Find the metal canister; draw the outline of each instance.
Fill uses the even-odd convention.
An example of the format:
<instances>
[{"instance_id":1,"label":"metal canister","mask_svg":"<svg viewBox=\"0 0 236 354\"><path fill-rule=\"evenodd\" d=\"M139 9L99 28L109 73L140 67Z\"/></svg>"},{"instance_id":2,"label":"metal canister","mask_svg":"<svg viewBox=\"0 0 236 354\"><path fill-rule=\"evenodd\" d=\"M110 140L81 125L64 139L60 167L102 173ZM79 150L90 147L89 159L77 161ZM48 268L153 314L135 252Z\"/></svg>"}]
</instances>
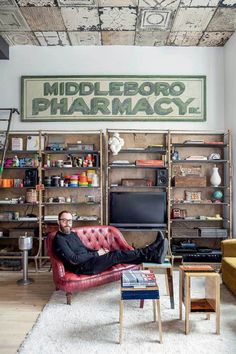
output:
<instances>
[{"instance_id":1,"label":"metal canister","mask_svg":"<svg viewBox=\"0 0 236 354\"><path fill-rule=\"evenodd\" d=\"M24 236L20 236L18 241L19 249L22 251L29 250L33 249L32 248L33 241L32 236L28 236L26 235Z\"/></svg>"}]
</instances>

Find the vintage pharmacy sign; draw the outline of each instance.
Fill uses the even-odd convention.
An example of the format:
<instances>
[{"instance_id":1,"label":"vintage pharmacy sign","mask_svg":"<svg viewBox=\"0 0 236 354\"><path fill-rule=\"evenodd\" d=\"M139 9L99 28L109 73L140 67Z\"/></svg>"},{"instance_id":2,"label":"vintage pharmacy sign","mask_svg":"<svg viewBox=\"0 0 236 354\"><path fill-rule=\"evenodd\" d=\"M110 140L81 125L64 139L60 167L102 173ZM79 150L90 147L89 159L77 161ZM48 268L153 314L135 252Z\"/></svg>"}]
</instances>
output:
<instances>
[{"instance_id":1,"label":"vintage pharmacy sign","mask_svg":"<svg viewBox=\"0 0 236 354\"><path fill-rule=\"evenodd\" d=\"M140 120L157 121L206 121L206 76L61 76L57 77L51 76L36 77L30 76L25 76L21 78L22 98L22 103L21 112L23 121L92 121L96 120L107 121L111 120L114 121L136 121Z\"/></svg>"}]
</instances>

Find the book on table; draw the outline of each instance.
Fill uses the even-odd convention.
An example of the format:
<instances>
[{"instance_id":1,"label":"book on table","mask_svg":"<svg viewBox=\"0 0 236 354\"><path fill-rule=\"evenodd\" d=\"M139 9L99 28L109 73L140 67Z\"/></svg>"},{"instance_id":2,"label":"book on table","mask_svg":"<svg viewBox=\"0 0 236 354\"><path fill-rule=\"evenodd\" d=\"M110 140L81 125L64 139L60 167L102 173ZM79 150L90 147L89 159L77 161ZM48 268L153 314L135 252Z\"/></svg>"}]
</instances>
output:
<instances>
[{"instance_id":1,"label":"book on table","mask_svg":"<svg viewBox=\"0 0 236 354\"><path fill-rule=\"evenodd\" d=\"M149 287L153 287L157 286L156 279L154 272L150 270L127 270L122 272L122 285L123 287L142 288Z\"/></svg>"}]
</instances>

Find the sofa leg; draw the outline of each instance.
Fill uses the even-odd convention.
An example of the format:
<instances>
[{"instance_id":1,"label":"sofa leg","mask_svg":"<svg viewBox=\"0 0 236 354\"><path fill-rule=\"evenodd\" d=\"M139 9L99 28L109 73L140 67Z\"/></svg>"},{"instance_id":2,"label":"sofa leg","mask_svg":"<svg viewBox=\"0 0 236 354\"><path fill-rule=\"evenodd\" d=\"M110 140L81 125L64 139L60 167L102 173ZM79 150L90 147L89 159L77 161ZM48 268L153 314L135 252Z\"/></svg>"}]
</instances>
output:
<instances>
[{"instance_id":1,"label":"sofa leg","mask_svg":"<svg viewBox=\"0 0 236 354\"><path fill-rule=\"evenodd\" d=\"M67 301L67 305L71 305L72 295L72 293L71 292L67 292L66 295Z\"/></svg>"}]
</instances>

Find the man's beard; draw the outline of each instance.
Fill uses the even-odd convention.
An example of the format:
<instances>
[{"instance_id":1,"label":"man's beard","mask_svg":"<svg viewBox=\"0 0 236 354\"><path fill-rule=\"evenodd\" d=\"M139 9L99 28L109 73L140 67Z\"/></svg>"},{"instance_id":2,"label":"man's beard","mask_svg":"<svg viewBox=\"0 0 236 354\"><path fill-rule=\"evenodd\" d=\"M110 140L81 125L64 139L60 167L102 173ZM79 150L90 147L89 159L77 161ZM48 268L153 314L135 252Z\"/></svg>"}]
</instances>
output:
<instances>
[{"instance_id":1,"label":"man's beard","mask_svg":"<svg viewBox=\"0 0 236 354\"><path fill-rule=\"evenodd\" d=\"M71 227L70 226L66 226L64 227L60 226L60 231L61 231L65 234L70 234L71 231Z\"/></svg>"}]
</instances>

